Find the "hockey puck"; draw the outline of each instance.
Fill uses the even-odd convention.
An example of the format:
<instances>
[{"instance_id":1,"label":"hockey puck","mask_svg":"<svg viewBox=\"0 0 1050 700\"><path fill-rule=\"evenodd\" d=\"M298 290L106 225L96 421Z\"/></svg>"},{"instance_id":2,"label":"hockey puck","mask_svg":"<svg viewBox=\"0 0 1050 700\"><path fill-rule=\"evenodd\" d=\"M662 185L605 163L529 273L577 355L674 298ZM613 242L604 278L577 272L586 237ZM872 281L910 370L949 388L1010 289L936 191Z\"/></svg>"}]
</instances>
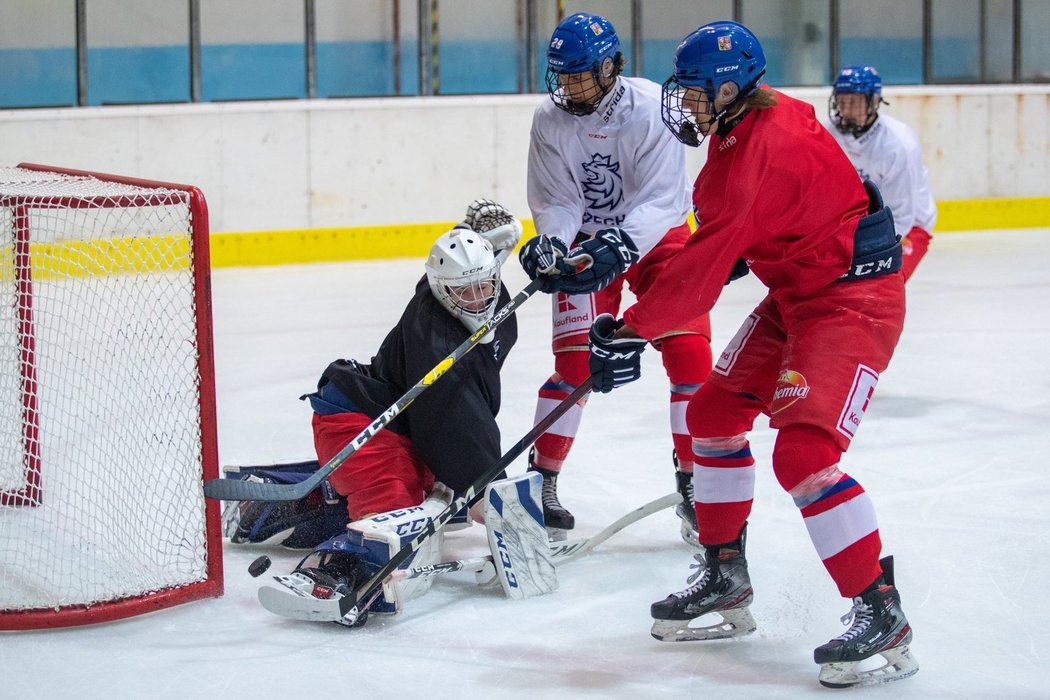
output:
<instances>
[{"instance_id":1,"label":"hockey puck","mask_svg":"<svg viewBox=\"0 0 1050 700\"><path fill-rule=\"evenodd\" d=\"M253 561L248 568L249 574L253 577L258 577L267 571L271 564L269 556L263 555Z\"/></svg>"}]
</instances>

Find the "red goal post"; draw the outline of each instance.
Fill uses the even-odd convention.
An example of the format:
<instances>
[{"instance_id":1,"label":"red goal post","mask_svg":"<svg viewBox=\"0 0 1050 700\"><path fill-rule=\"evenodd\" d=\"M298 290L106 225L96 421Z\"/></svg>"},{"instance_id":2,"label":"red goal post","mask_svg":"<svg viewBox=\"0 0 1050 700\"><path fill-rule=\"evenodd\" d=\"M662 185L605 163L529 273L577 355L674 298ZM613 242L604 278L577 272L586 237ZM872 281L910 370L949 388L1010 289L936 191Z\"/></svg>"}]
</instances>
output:
<instances>
[{"instance_id":1,"label":"red goal post","mask_svg":"<svg viewBox=\"0 0 1050 700\"><path fill-rule=\"evenodd\" d=\"M72 626L123 618L222 593L222 561L218 503L203 497L203 481L218 477L207 204L199 188L184 185L25 163L13 168L0 167L0 421L0 630Z\"/></svg>"}]
</instances>

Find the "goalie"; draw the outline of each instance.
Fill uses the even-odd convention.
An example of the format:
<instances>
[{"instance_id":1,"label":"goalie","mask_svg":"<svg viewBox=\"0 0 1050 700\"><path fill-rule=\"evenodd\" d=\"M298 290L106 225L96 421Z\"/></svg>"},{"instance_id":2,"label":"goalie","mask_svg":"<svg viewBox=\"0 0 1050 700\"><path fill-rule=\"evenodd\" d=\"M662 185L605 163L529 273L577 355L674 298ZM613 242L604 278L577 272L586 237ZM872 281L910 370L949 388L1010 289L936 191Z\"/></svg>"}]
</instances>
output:
<instances>
[{"instance_id":1,"label":"goalie","mask_svg":"<svg viewBox=\"0 0 1050 700\"><path fill-rule=\"evenodd\" d=\"M495 419L500 407L501 388L499 372L518 335L513 316L488 333L473 352L454 364L403 413L366 442L308 498L293 503L239 502L227 507L224 530L234 543L270 541L282 537L284 546L315 548L290 575L276 580L301 595L330 599L345 595L371 577L452 502L453 492L463 493L501 456L500 433ZM340 358L323 371L316 392L306 396L314 411L312 423L317 460L324 465L403 394L484 324L510 299L500 280L501 266L520 239L522 227L506 208L489 200L476 200L468 207L466 220L435 241L414 295L368 365ZM386 582L368 610L389 613L401 611L404 601L427 590L431 578L419 577ZM243 470L238 476L286 483L304 478L317 469L317 464ZM405 566L420 567L439 562L441 539L440 530L422 544ZM470 509L475 520L481 520L479 502Z\"/></svg>"}]
</instances>

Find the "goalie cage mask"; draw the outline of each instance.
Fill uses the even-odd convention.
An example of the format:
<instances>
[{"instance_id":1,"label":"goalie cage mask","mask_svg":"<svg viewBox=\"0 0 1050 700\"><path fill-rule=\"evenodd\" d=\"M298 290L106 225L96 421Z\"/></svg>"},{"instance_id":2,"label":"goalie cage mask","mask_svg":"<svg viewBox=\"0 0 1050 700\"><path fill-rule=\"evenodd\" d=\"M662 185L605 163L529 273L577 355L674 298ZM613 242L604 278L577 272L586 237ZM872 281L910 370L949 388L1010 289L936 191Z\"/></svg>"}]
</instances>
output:
<instances>
[{"instance_id":1,"label":"goalie cage mask","mask_svg":"<svg viewBox=\"0 0 1050 700\"><path fill-rule=\"evenodd\" d=\"M433 245L425 267L428 280L432 293L439 303L473 333L492 318L501 287L500 276L500 264L494 254L490 244L474 231L466 228L457 228L442 235Z\"/></svg>"}]
</instances>

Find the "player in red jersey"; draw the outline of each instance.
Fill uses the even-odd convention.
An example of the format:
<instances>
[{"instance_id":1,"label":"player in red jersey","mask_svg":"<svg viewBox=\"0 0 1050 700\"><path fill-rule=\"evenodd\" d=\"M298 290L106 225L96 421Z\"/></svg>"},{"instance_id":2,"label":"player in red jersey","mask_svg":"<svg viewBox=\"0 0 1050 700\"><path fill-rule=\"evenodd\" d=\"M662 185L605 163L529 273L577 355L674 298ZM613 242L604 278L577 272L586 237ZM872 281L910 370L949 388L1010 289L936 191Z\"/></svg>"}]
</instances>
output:
<instances>
[{"instance_id":1,"label":"player in red jersey","mask_svg":"<svg viewBox=\"0 0 1050 700\"><path fill-rule=\"evenodd\" d=\"M847 158L807 105L760 84L766 63L760 44L748 29L730 21L701 26L678 46L673 76L663 85L663 122L681 141L695 147L709 135L708 160L695 182L693 201L700 228L640 300L619 321L608 315L598 318L590 331L591 363L597 391L606 391L638 377L645 340L711 309L731 272L746 263L769 291L716 362L711 375L690 401L686 416L695 458L694 487L699 538L706 550L688 588L652 605L653 636L668 642L745 635L756 628L749 610L752 592L745 556L745 532L754 497L755 468L747 436L759 414L767 414L778 433L772 457L774 474L800 510L814 546L842 595L852 599L850 630L815 650L822 685L842 687L908 677L919 668L908 650L912 635L894 583L891 556L879 561L882 547L873 504L861 485L838 466L853 438L881 373L887 367L904 325L905 305L901 247L875 185L861 183ZM718 624L690 628L690 621L712 612L723 618ZM876 670L861 670L860 662L878 654L885 663Z\"/></svg>"}]
</instances>

